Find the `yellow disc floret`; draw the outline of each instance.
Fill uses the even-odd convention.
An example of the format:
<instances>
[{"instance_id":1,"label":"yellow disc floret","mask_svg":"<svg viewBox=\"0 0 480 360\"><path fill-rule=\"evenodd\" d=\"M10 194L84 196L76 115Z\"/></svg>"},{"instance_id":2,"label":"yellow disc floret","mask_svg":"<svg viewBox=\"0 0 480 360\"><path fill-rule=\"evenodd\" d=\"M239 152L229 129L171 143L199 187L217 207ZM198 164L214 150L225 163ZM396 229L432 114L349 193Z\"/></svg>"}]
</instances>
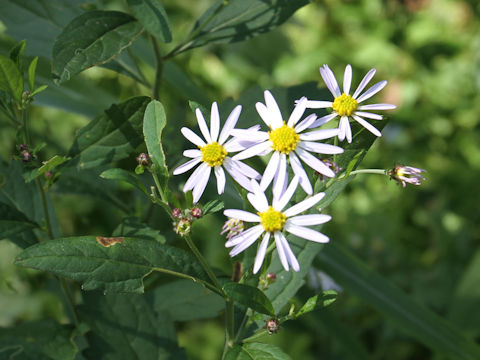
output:
<instances>
[{"instance_id":1,"label":"yellow disc floret","mask_svg":"<svg viewBox=\"0 0 480 360\"><path fill-rule=\"evenodd\" d=\"M350 116L357 108L358 103L357 102L351 95L346 95L344 92L342 95L335 98L333 103L332 106L333 110L337 112L340 116Z\"/></svg>"},{"instance_id":2,"label":"yellow disc floret","mask_svg":"<svg viewBox=\"0 0 480 360\"><path fill-rule=\"evenodd\" d=\"M286 220L286 216L281 212L276 210L271 206L264 212L259 212L260 220L266 232L272 232L281 231Z\"/></svg>"},{"instance_id":3,"label":"yellow disc floret","mask_svg":"<svg viewBox=\"0 0 480 360\"><path fill-rule=\"evenodd\" d=\"M200 148L202 155L202 161L206 163L211 167L222 165L223 162L228 153L223 146L216 142L212 142Z\"/></svg>"},{"instance_id":4,"label":"yellow disc floret","mask_svg":"<svg viewBox=\"0 0 480 360\"><path fill-rule=\"evenodd\" d=\"M292 151L295 150L296 146L299 141L299 136L292 127L287 126L285 123L282 127L276 129L269 132L269 139L273 142L272 148L274 151L278 151L282 153L288 154Z\"/></svg>"}]
</instances>

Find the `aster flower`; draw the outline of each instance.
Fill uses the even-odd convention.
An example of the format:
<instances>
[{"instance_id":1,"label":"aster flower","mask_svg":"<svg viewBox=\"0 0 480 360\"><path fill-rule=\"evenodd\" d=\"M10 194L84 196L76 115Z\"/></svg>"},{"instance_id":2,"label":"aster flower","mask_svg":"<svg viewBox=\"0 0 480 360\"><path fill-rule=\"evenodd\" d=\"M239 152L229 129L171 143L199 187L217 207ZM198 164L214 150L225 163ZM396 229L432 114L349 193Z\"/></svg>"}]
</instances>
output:
<instances>
[{"instance_id":1,"label":"aster flower","mask_svg":"<svg viewBox=\"0 0 480 360\"><path fill-rule=\"evenodd\" d=\"M232 135L241 139L249 139L259 141L256 145L250 147L235 155L232 159L241 160L258 155L265 155L273 151L273 153L265 170L260 183L261 189L265 190L273 179L275 188L284 186L287 173L287 157L294 173L300 180L300 184L306 193L311 195L313 191L309 178L302 165L300 159L313 169L328 177L334 177L335 173L319 159L310 153L329 154L338 154L343 152L342 148L333 145L320 143L317 141L337 136L339 132L337 128L303 132L316 121L316 114L309 115L304 120L299 121L304 114L308 100L304 97L298 101L287 122L284 121L279 108L273 96L268 90L264 92L266 104L258 102L255 107L262 119L271 130L267 132L237 129L232 131Z\"/></svg>"},{"instance_id":2,"label":"aster flower","mask_svg":"<svg viewBox=\"0 0 480 360\"><path fill-rule=\"evenodd\" d=\"M226 180L224 170L226 170L236 182L249 191L252 191L251 187L250 178L259 178L260 174L256 170L245 164L228 156L230 152L237 152L243 150L247 144L243 144L234 138L227 141L238 120L241 110L241 105L236 106L230 114L220 133L220 118L217 103L215 102L211 106L210 131L200 110L196 108L196 115L200 130L205 140L203 140L189 128L183 127L180 132L199 149L184 150L183 155L192 159L177 167L173 172L174 175L185 173L197 165L200 164L188 179L185 184L183 190L185 192L193 189L193 202L196 203L200 198L204 191L210 177L212 168L217 180L217 188L218 194L223 194Z\"/></svg>"},{"instance_id":3,"label":"aster flower","mask_svg":"<svg viewBox=\"0 0 480 360\"><path fill-rule=\"evenodd\" d=\"M425 180L425 177L421 175L422 172L426 172L426 170L409 166L396 166L396 167L387 171L387 173L390 177L392 179L396 181L404 187L406 186L406 182L417 186L420 185L422 180Z\"/></svg>"},{"instance_id":4,"label":"aster flower","mask_svg":"<svg viewBox=\"0 0 480 360\"><path fill-rule=\"evenodd\" d=\"M321 118L309 127L317 127L339 116L340 117L338 138L342 141L346 138L350 144L352 141L352 134L349 120L350 118L356 121L370 132L379 137L381 136L381 132L363 118L379 120L383 119L381 115L369 112L368 110L386 110L395 109L396 105L383 103L376 104L360 105L363 102L382 90L386 86L387 81L381 81L373 85L361 94L364 89L373 77L377 69L372 69L366 74L353 94L349 95L352 81L352 67L348 64L345 69L343 83L343 93L341 93L339 86L332 70L326 64L319 69L321 75L328 88L334 97L334 101L308 101L307 107L315 109L322 108L331 108L334 112Z\"/></svg>"},{"instance_id":5,"label":"aster flower","mask_svg":"<svg viewBox=\"0 0 480 360\"><path fill-rule=\"evenodd\" d=\"M247 195L248 200L258 212L256 214L241 210L231 209L225 210L223 214L228 217L251 223L259 223L238 235L231 238L226 242L225 247L234 247L230 252L230 256L234 257L249 247L263 234L263 238L258 249L254 264L253 273L257 273L261 267L263 263L270 238L273 236L281 263L287 272L291 266L294 271L299 271L300 266L283 233L284 231L305 239L320 243L328 243L329 237L305 226L324 224L330 220L332 216L320 214L298 215L314 206L324 197L325 193L319 193L300 202L284 211L285 207L295 192L300 178L296 175L286 190L281 192L273 191L273 200L270 206L263 191L255 180L251 180L253 192Z\"/></svg>"}]
</instances>

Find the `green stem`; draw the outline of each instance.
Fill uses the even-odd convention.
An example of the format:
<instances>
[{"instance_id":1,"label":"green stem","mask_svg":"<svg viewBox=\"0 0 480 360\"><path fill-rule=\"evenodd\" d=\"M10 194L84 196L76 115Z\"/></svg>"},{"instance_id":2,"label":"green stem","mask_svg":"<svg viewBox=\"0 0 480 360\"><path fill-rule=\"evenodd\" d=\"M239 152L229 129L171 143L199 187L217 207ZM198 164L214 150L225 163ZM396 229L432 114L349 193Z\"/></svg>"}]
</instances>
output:
<instances>
[{"instance_id":1,"label":"green stem","mask_svg":"<svg viewBox=\"0 0 480 360\"><path fill-rule=\"evenodd\" d=\"M229 349L232 348L235 342L234 325L234 304L232 300L228 299L226 302L225 323L226 331L226 337L223 354L222 358L223 360L225 356Z\"/></svg>"},{"instance_id":2,"label":"green stem","mask_svg":"<svg viewBox=\"0 0 480 360\"><path fill-rule=\"evenodd\" d=\"M384 169L361 169L359 170L355 170L350 172L348 176L359 174L372 174L387 175L387 171Z\"/></svg>"},{"instance_id":3,"label":"green stem","mask_svg":"<svg viewBox=\"0 0 480 360\"><path fill-rule=\"evenodd\" d=\"M27 109L23 109L22 112L22 122L24 127L25 135L25 139L26 143L28 146L32 146L31 137L29 129L28 122Z\"/></svg>"},{"instance_id":4,"label":"green stem","mask_svg":"<svg viewBox=\"0 0 480 360\"><path fill-rule=\"evenodd\" d=\"M156 59L156 70L154 83L153 87L153 91L152 95L154 99L159 100L160 93L160 89L162 77L163 67L163 61L159 48L157 41L152 35L151 39Z\"/></svg>"},{"instance_id":5,"label":"green stem","mask_svg":"<svg viewBox=\"0 0 480 360\"><path fill-rule=\"evenodd\" d=\"M50 239L54 239L54 235L52 229L49 212L47 200L45 191L39 179L37 178L35 179L36 183L36 184L41 196L42 204L44 212L45 222L46 220L47 233Z\"/></svg>"},{"instance_id":6,"label":"green stem","mask_svg":"<svg viewBox=\"0 0 480 360\"><path fill-rule=\"evenodd\" d=\"M160 195L161 199L164 203L168 204L168 201L166 197L162 187L161 188L160 182L156 173L155 174L155 170L152 170L151 173L155 183L157 189Z\"/></svg>"}]
</instances>

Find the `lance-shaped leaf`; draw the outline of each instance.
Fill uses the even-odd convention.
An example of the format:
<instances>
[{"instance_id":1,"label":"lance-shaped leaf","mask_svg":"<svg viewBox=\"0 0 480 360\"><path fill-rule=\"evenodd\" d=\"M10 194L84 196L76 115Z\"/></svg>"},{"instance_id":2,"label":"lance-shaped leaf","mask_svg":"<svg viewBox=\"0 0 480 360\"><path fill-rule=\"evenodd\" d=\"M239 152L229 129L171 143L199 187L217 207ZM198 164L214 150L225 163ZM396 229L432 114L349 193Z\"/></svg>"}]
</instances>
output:
<instances>
[{"instance_id":1,"label":"lance-shaped leaf","mask_svg":"<svg viewBox=\"0 0 480 360\"><path fill-rule=\"evenodd\" d=\"M68 161L68 158L62 156L56 155L47 161L43 162L43 165L39 168L30 171L24 174L24 178L26 183L30 182L39 176L46 173L46 172L51 171L58 166L62 164L67 161Z\"/></svg>"},{"instance_id":2,"label":"lance-shaped leaf","mask_svg":"<svg viewBox=\"0 0 480 360\"><path fill-rule=\"evenodd\" d=\"M132 16L121 12L113 11L89 11L75 18L68 24L57 38L54 44L52 56L53 60L53 74L60 82L66 80L84 70L90 67L103 64L111 60L119 54L122 50L131 45L136 38L142 32L142 25L135 20Z\"/></svg>"},{"instance_id":3,"label":"lance-shaped leaf","mask_svg":"<svg viewBox=\"0 0 480 360\"><path fill-rule=\"evenodd\" d=\"M78 131L78 133L68 155L71 159L65 166L75 166L80 169L86 169L102 165L110 164L114 161L125 158L131 154L142 141L142 122L145 109L150 99L142 96L130 99L117 105L113 105L102 114L93 120L86 126Z\"/></svg>"},{"instance_id":4,"label":"lance-shaped leaf","mask_svg":"<svg viewBox=\"0 0 480 360\"><path fill-rule=\"evenodd\" d=\"M111 360L152 359L164 360L171 359L186 359L184 351L178 347L174 324L168 313L162 312L155 313L146 300L145 296L136 294L111 294L103 295L99 292L89 292L83 294L84 304L80 306L79 311L80 319L89 325L91 331L86 335L89 346L85 351L86 358L91 359Z\"/></svg>"},{"instance_id":5,"label":"lance-shaped leaf","mask_svg":"<svg viewBox=\"0 0 480 360\"><path fill-rule=\"evenodd\" d=\"M135 187L141 191L149 198L149 194L145 186L135 174L127 171L123 169L115 168L113 169L109 169L101 173L100 176L105 179L114 180L118 180L126 182L130 184Z\"/></svg>"},{"instance_id":6,"label":"lance-shaped leaf","mask_svg":"<svg viewBox=\"0 0 480 360\"><path fill-rule=\"evenodd\" d=\"M68 325L62 325L53 320L40 320L38 321L26 322L17 326L6 328L0 328L0 357L3 359L44 360L73 360L77 354L78 350L72 339L74 330L72 326Z\"/></svg>"},{"instance_id":7,"label":"lance-shaped leaf","mask_svg":"<svg viewBox=\"0 0 480 360\"><path fill-rule=\"evenodd\" d=\"M13 207L5 203L0 202L0 239L7 238L14 235L19 234L27 230L37 227L35 223L31 221L22 213Z\"/></svg>"},{"instance_id":8,"label":"lance-shaped leaf","mask_svg":"<svg viewBox=\"0 0 480 360\"><path fill-rule=\"evenodd\" d=\"M270 301L260 289L248 285L231 282L227 282L223 287L223 289L228 296L236 302L250 308L255 311L260 313L269 315L274 316L273 306Z\"/></svg>"},{"instance_id":9,"label":"lance-shaped leaf","mask_svg":"<svg viewBox=\"0 0 480 360\"><path fill-rule=\"evenodd\" d=\"M229 350L224 359L225 360L291 360L290 356L284 353L281 349L276 346L270 344L258 343L246 343L241 346L236 344L232 349Z\"/></svg>"},{"instance_id":10,"label":"lance-shaped leaf","mask_svg":"<svg viewBox=\"0 0 480 360\"><path fill-rule=\"evenodd\" d=\"M333 290L328 290L309 298L305 303L299 310L299 311L295 313L295 317L298 317L315 310L319 309L324 308L330 305L335 301L337 296L337 292Z\"/></svg>"},{"instance_id":11,"label":"lance-shaped leaf","mask_svg":"<svg viewBox=\"0 0 480 360\"><path fill-rule=\"evenodd\" d=\"M87 290L101 289L107 292L143 292L143 278L152 272L156 271L191 279L201 282L208 279L198 262L185 251L156 241L142 238L106 237L85 236L52 240L25 249L16 259L17 264L23 266L51 272L57 275L73 279L82 283L82 289Z\"/></svg>"},{"instance_id":12,"label":"lance-shaped leaf","mask_svg":"<svg viewBox=\"0 0 480 360\"><path fill-rule=\"evenodd\" d=\"M199 19L191 33L196 34L190 42L185 45L184 49L192 48L204 45L208 43L228 43L246 40L262 33L265 33L280 25L293 15L299 9L310 2L307 0L272 0L268 1L260 0L231 0L229 1L219 0Z\"/></svg>"},{"instance_id":13,"label":"lance-shaped leaf","mask_svg":"<svg viewBox=\"0 0 480 360\"><path fill-rule=\"evenodd\" d=\"M431 311L418 304L390 282L377 273L371 270L359 259L336 243L331 242L317 255L318 265L345 289L353 293L397 324L401 330L444 356L448 356L455 359L464 359L469 360L480 359L480 347L474 343L452 325Z\"/></svg>"},{"instance_id":14,"label":"lance-shaped leaf","mask_svg":"<svg viewBox=\"0 0 480 360\"><path fill-rule=\"evenodd\" d=\"M153 100L148 105L145 111L143 126L143 131L146 145L150 156L154 165L154 170L161 180L164 188L168 180L168 169L166 165L164 152L162 146L162 132L166 124L166 115L162 104L158 100Z\"/></svg>"},{"instance_id":15,"label":"lance-shaped leaf","mask_svg":"<svg viewBox=\"0 0 480 360\"><path fill-rule=\"evenodd\" d=\"M0 54L0 89L10 94L15 100L17 104L21 104L24 82L23 77L14 61L11 59Z\"/></svg>"},{"instance_id":16,"label":"lance-shaped leaf","mask_svg":"<svg viewBox=\"0 0 480 360\"><path fill-rule=\"evenodd\" d=\"M127 3L133 14L138 20L147 30L150 33L154 36L167 43L173 40L167 15L163 6L159 0L127 0Z\"/></svg>"}]
</instances>

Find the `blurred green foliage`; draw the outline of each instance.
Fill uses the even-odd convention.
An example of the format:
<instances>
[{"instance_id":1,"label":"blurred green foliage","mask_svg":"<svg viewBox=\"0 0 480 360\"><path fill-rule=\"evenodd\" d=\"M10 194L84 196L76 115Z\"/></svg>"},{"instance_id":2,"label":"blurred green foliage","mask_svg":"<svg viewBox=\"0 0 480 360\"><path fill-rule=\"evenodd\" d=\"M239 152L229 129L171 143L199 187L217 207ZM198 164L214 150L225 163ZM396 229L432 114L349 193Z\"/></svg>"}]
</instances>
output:
<instances>
[{"instance_id":1,"label":"blurred green foliage","mask_svg":"<svg viewBox=\"0 0 480 360\"><path fill-rule=\"evenodd\" d=\"M473 0L326 0L316 1L300 10L285 24L272 32L241 43L201 47L178 56L174 61L185 69L207 100L223 102L227 97L237 98L254 84L266 89L278 86L288 86L310 81L321 82L318 67L326 63L339 75L347 64L353 65L355 85L371 67L377 68L376 80L388 79L389 83L382 95L385 102L397 104L389 123L362 164L363 167L386 168L401 164L428 169L427 180L419 187L408 186L403 188L377 175L359 175L328 210L334 219L322 229L334 241L344 244L371 267L407 292L411 297L454 323L478 341L480 337L480 260L480 214L478 207L480 164L480 21L480 4ZM262 341L279 345L294 359L382 359L399 360L442 359L397 329L393 324L348 291L343 291L335 305L312 316L289 323L275 336L266 336ZM32 109L32 131L37 141L48 141L48 146L39 154L43 161L58 153L66 153L76 131L111 103L137 95L149 95L148 90L129 78L101 68L93 68L78 76L88 100L90 81L102 97L92 97L88 111L79 111L75 104L52 102L48 95L55 87L38 96L38 105L52 105ZM46 290L59 292L43 273L13 267L12 261L19 248L3 240L0 244L0 326L52 316L64 322L60 302ZM54 198L63 235L110 234L124 216L107 202L93 197L57 194ZM222 322L214 320L178 323L180 346L186 346L191 359L213 359L221 350L223 339ZM170 18L174 40L182 39L195 21L212 2L207 0L164 0L164 7ZM160 94L170 124L164 136L178 136L178 129L186 123L195 124L186 100L192 99L169 82L163 82ZM228 270L231 265L220 234L216 239L199 236L202 248L208 259ZM15 132L4 122L0 122L0 156L6 160L15 153ZM181 161L182 141L166 144L170 169ZM120 186L114 196L125 201L139 197L130 187ZM200 228L221 227L221 220L210 216L194 226ZM6 33L0 36L0 53L5 54L14 42ZM152 60L145 58L140 66L149 79L154 73ZM104 1L101 8L124 9L124 1ZM162 210L153 209L149 221L161 225ZM132 158L121 162L121 167L134 169L136 161ZM40 59L39 68L49 75L48 63ZM27 47L27 55L39 55L30 43ZM167 43L162 51L166 52L173 47Z\"/></svg>"}]
</instances>

